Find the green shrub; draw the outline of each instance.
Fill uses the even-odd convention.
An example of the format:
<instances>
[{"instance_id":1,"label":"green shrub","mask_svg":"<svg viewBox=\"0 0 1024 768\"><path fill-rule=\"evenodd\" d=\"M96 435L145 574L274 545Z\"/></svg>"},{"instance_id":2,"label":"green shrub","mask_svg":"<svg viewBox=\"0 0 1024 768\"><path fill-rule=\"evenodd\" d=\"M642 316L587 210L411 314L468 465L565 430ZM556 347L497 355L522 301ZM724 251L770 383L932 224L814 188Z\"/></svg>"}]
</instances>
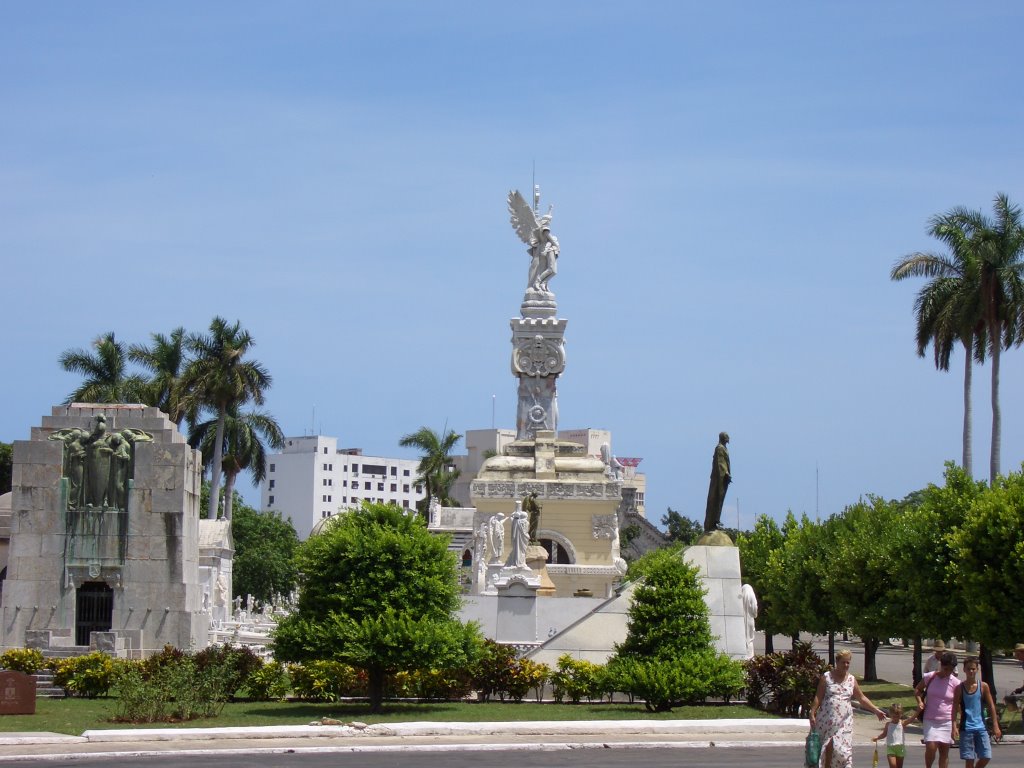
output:
<instances>
[{"instance_id":1,"label":"green shrub","mask_svg":"<svg viewBox=\"0 0 1024 768\"><path fill-rule=\"evenodd\" d=\"M283 665L275 661L271 661L254 671L248 676L245 686L245 691L250 698L260 701L280 700L286 697L291 688L291 682L287 671Z\"/></svg>"},{"instance_id":2,"label":"green shrub","mask_svg":"<svg viewBox=\"0 0 1024 768\"><path fill-rule=\"evenodd\" d=\"M225 645L211 645L193 655L198 668L201 672L211 666L224 666L229 672L229 678L227 684L229 691L229 696L245 686L251 674L263 667L263 661L249 647Z\"/></svg>"},{"instance_id":3,"label":"green shrub","mask_svg":"<svg viewBox=\"0 0 1024 768\"><path fill-rule=\"evenodd\" d=\"M54 672L54 684L64 689L67 694L89 698L107 695L115 680L115 674L118 666L110 656L100 652L93 652L82 656L49 660L48 665Z\"/></svg>"},{"instance_id":4,"label":"green shrub","mask_svg":"<svg viewBox=\"0 0 1024 768\"><path fill-rule=\"evenodd\" d=\"M400 671L390 676L387 685L394 696L405 698L456 700L464 698L473 688L471 675L468 670L430 669L426 670Z\"/></svg>"},{"instance_id":5,"label":"green shrub","mask_svg":"<svg viewBox=\"0 0 1024 768\"><path fill-rule=\"evenodd\" d=\"M113 720L125 722L185 721L201 717L215 717L221 712L228 697L228 690L234 673L229 663L220 661L208 664L201 670L193 657L183 654L181 658L172 663L162 663L148 666L144 663L127 665L120 669L114 687L118 699Z\"/></svg>"},{"instance_id":6,"label":"green shrub","mask_svg":"<svg viewBox=\"0 0 1024 768\"><path fill-rule=\"evenodd\" d=\"M578 660L573 658L567 653L558 658L556 670L550 674L550 680L556 701L562 702L567 696L572 703L579 703L584 696L591 701L603 697L606 679L601 666L585 660Z\"/></svg>"},{"instance_id":7,"label":"green shrub","mask_svg":"<svg viewBox=\"0 0 1024 768\"><path fill-rule=\"evenodd\" d=\"M724 654L717 654L710 649L704 652L692 654L675 659L642 659L632 656L615 657L607 666L610 688L643 700L648 711L668 711L677 706L700 704L710 697L721 698L727 701L743 689L743 665Z\"/></svg>"},{"instance_id":8,"label":"green shrub","mask_svg":"<svg viewBox=\"0 0 1024 768\"><path fill-rule=\"evenodd\" d=\"M366 673L340 662L320 660L299 664L288 665L287 670L292 682L293 694L301 699L316 701L335 701L344 697L361 697L367 695Z\"/></svg>"},{"instance_id":9,"label":"green shrub","mask_svg":"<svg viewBox=\"0 0 1024 768\"><path fill-rule=\"evenodd\" d=\"M0 668L29 674L33 674L44 667L46 660L38 649L11 649L0 655Z\"/></svg>"},{"instance_id":10,"label":"green shrub","mask_svg":"<svg viewBox=\"0 0 1024 768\"><path fill-rule=\"evenodd\" d=\"M826 663L811 650L810 643L796 643L792 650L754 657L744 664L748 705L786 717L805 717L814 698L819 678L827 668Z\"/></svg>"}]
</instances>

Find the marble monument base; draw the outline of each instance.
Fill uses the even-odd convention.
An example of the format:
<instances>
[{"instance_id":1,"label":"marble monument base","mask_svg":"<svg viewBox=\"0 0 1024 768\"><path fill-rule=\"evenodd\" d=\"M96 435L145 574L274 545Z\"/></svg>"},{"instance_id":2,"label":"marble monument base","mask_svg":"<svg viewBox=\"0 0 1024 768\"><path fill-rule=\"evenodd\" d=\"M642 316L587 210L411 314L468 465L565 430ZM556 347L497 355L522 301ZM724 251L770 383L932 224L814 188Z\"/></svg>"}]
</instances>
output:
<instances>
[{"instance_id":1,"label":"marble monument base","mask_svg":"<svg viewBox=\"0 0 1024 768\"><path fill-rule=\"evenodd\" d=\"M684 550L684 560L699 569L702 583L707 591L705 601L708 606L711 632L716 638L715 643L717 649L735 659L747 659L748 655L744 624L744 612L741 591L742 586L739 550L733 546L707 546L695 545Z\"/></svg>"},{"instance_id":2,"label":"marble monument base","mask_svg":"<svg viewBox=\"0 0 1024 768\"><path fill-rule=\"evenodd\" d=\"M504 567L494 582L498 597L497 603L496 642L508 644L534 644L538 643L537 632L537 595L541 585L540 577L528 567L521 568Z\"/></svg>"}]
</instances>

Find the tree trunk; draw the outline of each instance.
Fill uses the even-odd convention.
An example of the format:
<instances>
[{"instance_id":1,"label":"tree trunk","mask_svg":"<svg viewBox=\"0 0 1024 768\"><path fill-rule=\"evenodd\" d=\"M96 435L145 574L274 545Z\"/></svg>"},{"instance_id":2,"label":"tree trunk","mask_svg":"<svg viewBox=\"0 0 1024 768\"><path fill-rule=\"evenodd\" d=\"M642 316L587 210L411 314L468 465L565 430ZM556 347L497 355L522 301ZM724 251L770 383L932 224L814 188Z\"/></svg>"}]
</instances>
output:
<instances>
[{"instance_id":1,"label":"tree trunk","mask_svg":"<svg viewBox=\"0 0 1024 768\"><path fill-rule=\"evenodd\" d=\"M233 490L235 482L238 473L229 473L225 472L224 499L224 518L229 521L232 519L233 501Z\"/></svg>"},{"instance_id":2,"label":"tree trunk","mask_svg":"<svg viewBox=\"0 0 1024 768\"><path fill-rule=\"evenodd\" d=\"M835 663L835 630L829 630L828 635L828 664L834 667Z\"/></svg>"},{"instance_id":3,"label":"tree trunk","mask_svg":"<svg viewBox=\"0 0 1024 768\"><path fill-rule=\"evenodd\" d=\"M791 635L791 649L796 651L797 646L800 642L799 633L794 633L796 634Z\"/></svg>"},{"instance_id":4,"label":"tree trunk","mask_svg":"<svg viewBox=\"0 0 1024 768\"><path fill-rule=\"evenodd\" d=\"M981 679L988 683L993 700L998 702L998 698L994 675L992 651L990 645L981 642L979 652L979 662Z\"/></svg>"},{"instance_id":5,"label":"tree trunk","mask_svg":"<svg viewBox=\"0 0 1024 768\"><path fill-rule=\"evenodd\" d=\"M1000 469L1001 435L1001 417L999 399L1000 338L996 335L991 342L992 376L991 385L992 424L990 466L990 487L994 487ZM996 334L999 328L995 328Z\"/></svg>"},{"instance_id":6,"label":"tree trunk","mask_svg":"<svg viewBox=\"0 0 1024 768\"><path fill-rule=\"evenodd\" d=\"M963 431L962 466L968 477L973 477L972 466L973 462L972 439L972 406L971 402L972 382L972 348L965 344L964 399Z\"/></svg>"},{"instance_id":7,"label":"tree trunk","mask_svg":"<svg viewBox=\"0 0 1024 768\"><path fill-rule=\"evenodd\" d=\"M768 655L774 653L774 649L773 634L771 628L766 628L764 632L765 638L765 654Z\"/></svg>"},{"instance_id":8,"label":"tree trunk","mask_svg":"<svg viewBox=\"0 0 1024 768\"><path fill-rule=\"evenodd\" d=\"M863 680L866 682L872 682L877 681L876 660L876 652L880 643L877 638L865 638L864 643L864 675Z\"/></svg>"},{"instance_id":9,"label":"tree trunk","mask_svg":"<svg viewBox=\"0 0 1024 768\"><path fill-rule=\"evenodd\" d=\"M913 643L912 681L915 687L923 677L922 666L922 638L919 636L915 636Z\"/></svg>"},{"instance_id":10,"label":"tree trunk","mask_svg":"<svg viewBox=\"0 0 1024 768\"><path fill-rule=\"evenodd\" d=\"M384 694L385 673L382 669L376 668L367 668L367 679L369 703L371 712L378 713L382 710Z\"/></svg>"},{"instance_id":11,"label":"tree trunk","mask_svg":"<svg viewBox=\"0 0 1024 768\"><path fill-rule=\"evenodd\" d=\"M208 518L216 520L219 507L219 495L223 456L223 444L226 416L226 405L222 404L219 410L214 447L214 454L211 464L211 479L208 512Z\"/></svg>"}]
</instances>

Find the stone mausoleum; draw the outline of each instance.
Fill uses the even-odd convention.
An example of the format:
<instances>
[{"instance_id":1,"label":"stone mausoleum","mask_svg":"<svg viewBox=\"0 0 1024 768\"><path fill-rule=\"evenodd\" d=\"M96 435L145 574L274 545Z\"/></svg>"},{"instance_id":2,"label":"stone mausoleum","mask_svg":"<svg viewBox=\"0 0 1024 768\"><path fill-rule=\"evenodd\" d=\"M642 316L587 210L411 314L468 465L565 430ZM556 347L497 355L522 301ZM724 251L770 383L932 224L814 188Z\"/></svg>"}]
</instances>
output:
<instances>
[{"instance_id":1,"label":"stone mausoleum","mask_svg":"<svg viewBox=\"0 0 1024 768\"><path fill-rule=\"evenodd\" d=\"M217 521L199 521L199 504L201 459L163 412L143 405L74 404L55 407L32 432L29 440L15 441L7 570L0 607L0 643L4 647L30 647L54 654L74 654L96 648L119 656L142 657L160 650L167 643L185 650L206 647L211 617L230 605L230 533L224 534L224 526L207 532L208 552L200 568L201 524L217 528Z\"/></svg>"}]
</instances>

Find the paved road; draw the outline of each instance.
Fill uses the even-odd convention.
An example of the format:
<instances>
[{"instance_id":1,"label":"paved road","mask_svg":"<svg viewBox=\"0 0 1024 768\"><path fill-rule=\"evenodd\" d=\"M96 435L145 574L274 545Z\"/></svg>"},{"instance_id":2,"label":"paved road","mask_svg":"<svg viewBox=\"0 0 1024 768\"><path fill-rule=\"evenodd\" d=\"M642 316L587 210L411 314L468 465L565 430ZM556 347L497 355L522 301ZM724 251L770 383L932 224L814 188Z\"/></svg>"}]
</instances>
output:
<instances>
[{"instance_id":1,"label":"paved road","mask_svg":"<svg viewBox=\"0 0 1024 768\"><path fill-rule=\"evenodd\" d=\"M627 746L612 746L608 748L595 747L541 751L493 751L360 753L356 754L339 752L258 754L176 755L153 757L122 757L115 760L85 758L47 762L46 766L66 766L70 768L110 768L112 764L150 768L196 768L213 764L218 768L413 768L478 768L483 764L491 768L661 768L680 765L705 766L720 768L791 768L802 764L802 750L794 747L729 748L685 747L666 748ZM1002 768L1024 768L1024 748L1017 746L998 746L995 751L992 766ZM923 748L909 746L905 765L909 768L923 765ZM854 754L854 765L867 765L872 753L869 747L856 747ZM953 755L949 764L958 768L961 764Z\"/></svg>"}]
</instances>

